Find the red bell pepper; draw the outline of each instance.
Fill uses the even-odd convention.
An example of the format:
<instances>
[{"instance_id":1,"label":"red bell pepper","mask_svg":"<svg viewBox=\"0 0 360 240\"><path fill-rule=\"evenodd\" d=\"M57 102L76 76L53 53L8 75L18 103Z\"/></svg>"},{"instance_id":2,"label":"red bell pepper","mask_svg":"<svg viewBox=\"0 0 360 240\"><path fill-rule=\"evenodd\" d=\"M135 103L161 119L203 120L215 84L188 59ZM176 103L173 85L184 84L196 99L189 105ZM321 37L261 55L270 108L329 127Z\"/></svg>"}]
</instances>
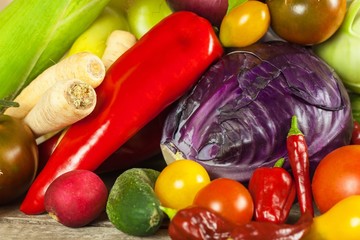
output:
<instances>
[{"instance_id":1,"label":"red bell pepper","mask_svg":"<svg viewBox=\"0 0 360 240\"><path fill-rule=\"evenodd\" d=\"M311 183L310 172L309 168L310 168L308 149L307 143L305 137L298 127L297 118L296 116L293 116L291 122L291 127L288 133L287 140L287 149L288 153L289 161L292 171L294 178L299 205L300 211L303 215L307 212L314 216L314 212L313 203Z\"/></svg>"},{"instance_id":2,"label":"red bell pepper","mask_svg":"<svg viewBox=\"0 0 360 240\"><path fill-rule=\"evenodd\" d=\"M248 187L254 202L254 220L263 222L284 223L288 217L296 196L296 192L293 179L290 173L283 168L284 158L280 158L272 168L266 167L257 168L253 173L250 179Z\"/></svg>"},{"instance_id":3,"label":"red bell pepper","mask_svg":"<svg viewBox=\"0 0 360 240\"><path fill-rule=\"evenodd\" d=\"M44 195L50 183L60 175L71 170L78 169L95 170L115 151L148 123L163 111L168 106L190 89L210 65L223 54L223 49L210 23L206 20L191 12L181 11L172 14L161 21L146 34L131 48L120 57L109 69L103 82L96 90L98 97L97 105L94 110L89 116L70 127L51 156L46 165L34 181L19 209L26 214L39 214L44 212Z\"/></svg>"}]
</instances>

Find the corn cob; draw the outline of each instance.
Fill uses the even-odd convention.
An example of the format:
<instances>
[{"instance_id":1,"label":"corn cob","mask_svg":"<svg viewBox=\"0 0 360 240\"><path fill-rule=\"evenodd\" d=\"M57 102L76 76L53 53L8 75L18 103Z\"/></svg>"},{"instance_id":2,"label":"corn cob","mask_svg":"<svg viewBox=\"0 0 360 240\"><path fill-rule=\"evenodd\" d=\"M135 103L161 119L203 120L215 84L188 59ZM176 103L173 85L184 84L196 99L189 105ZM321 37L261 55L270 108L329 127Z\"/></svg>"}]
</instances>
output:
<instances>
[{"instance_id":1,"label":"corn cob","mask_svg":"<svg viewBox=\"0 0 360 240\"><path fill-rule=\"evenodd\" d=\"M67 51L78 36L87 29L103 10L110 0L58 0L54 1L32 0L14 0L7 7L0 12L0 73L0 100L13 100L16 95L40 73L58 61ZM4 111L0 106L0 112Z\"/></svg>"}]
</instances>

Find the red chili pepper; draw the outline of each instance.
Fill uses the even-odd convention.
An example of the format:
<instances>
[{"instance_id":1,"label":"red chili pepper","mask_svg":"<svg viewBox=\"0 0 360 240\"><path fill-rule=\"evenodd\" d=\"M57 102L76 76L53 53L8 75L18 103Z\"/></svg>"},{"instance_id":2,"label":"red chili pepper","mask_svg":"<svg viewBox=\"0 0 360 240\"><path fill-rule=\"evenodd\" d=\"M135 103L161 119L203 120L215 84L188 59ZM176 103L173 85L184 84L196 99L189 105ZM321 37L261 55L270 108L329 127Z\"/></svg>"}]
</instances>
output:
<instances>
[{"instance_id":1,"label":"red chili pepper","mask_svg":"<svg viewBox=\"0 0 360 240\"><path fill-rule=\"evenodd\" d=\"M297 196L301 213L309 212L313 217L314 213L312 194L309 164L308 146L307 145L306 140L302 132L299 130L296 116L292 116L291 127L288 133L287 140L287 148L289 160L292 171L294 178L296 188Z\"/></svg>"},{"instance_id":2,"label":"red chili pepper","mask_svg":"<svg viewBox=\"0 0 360 240\"><path fill-rule=\"evenodd\" d=\"M352 134L351 143L351 144L358 145L360 145L360 125L358 121L356 120L353 121L354 125Z\"/></svg>"},{"instance_id":3,"label":"red chili pepper","mask_svg":"<svg viewBox=\"0 0 360 240\"><path fill-rule=\"evenodd\" d=\"M257 168L253 173L249 181L248 187L254 202L254 220L263 222L284 223L288 217L296 196L296 192L294 183L291 174L282 167L285 159L281 157L272 168L266 167Z\"/></svg>"},{"instance_id":4,"label":"red chili pepper","mask_svg":"<svg viewBox=\"0 0 360 240\"><path fill-rule=\"evenodd\" d=\"M243 225L236 225L224 219L218 214L208 209L196 206L192 206L178 211L171 220L168 230L170 238L174 240L182 240L186 239L191 240L201 240L205 239L220 240L224 239L231 240L243 240L247 239L256 240L273 240L277 239L298 240L304 237L310 230L313 220L311 214L307 212L301 216L295 224L279 224L268 222L262 222L252 221Z\"/></svg>"},{"instance_id":5,"label":"red chili pepper","mask_svg":"<svg viewBox=\"0 0 360 240\"><path fill-rule=\"evenodd\" d=\"M44 195L51 182L60 175L71 170L78 169L94 170L99 167L101 163L155 117L192 87L210 65L223 54L223 49L210 23L206 20L191 12L182 11L173 13L156 25L110 67L103 82L96 90L98 97L97 106L89 116L71 126L66 133L44 168L34 181L19 209L26 214L39 214L45 211L44 206Z\"/></svg>"},{"instance_id":6,"label":"red chili pepper","mask_svg":"<svg viewBox=\"0 0 360 240\"><path fill-rule=\"evenodd\" d=\"M244 225L238 226L232 231L228 240L291 240L299 240L304 238L310 231L313 221L313 217L310 212L306 212L301 215L297 222L293 224L287 224L285 223L279 224L267 222L259 222L253 221L249 223Z\"/></svg>"},{"instance_id":7,"label":"red chili pepper","mask_svg":"<svg viewBox=\"0 0 360 240\"><path fill-rule=\"evenodd\" d=\"M235 228L235 224L220 217L220 215L215 212L202 207L194 206L179 210L171 219L168 229L168 233L172 240L182 240L186 239L191 240L201 240L206 239L219 240L223 239L224 240L228 239L232 230Z\"/></svg>"}]
</instances>

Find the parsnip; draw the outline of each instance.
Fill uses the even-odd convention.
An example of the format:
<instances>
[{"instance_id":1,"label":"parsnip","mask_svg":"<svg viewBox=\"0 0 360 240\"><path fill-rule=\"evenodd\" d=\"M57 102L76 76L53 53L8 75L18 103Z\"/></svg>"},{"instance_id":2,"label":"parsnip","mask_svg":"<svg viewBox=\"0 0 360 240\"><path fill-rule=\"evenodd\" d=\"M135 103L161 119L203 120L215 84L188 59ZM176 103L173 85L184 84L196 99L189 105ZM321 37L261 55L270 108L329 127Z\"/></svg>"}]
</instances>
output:
<instances>
[{"instance_id":1,"label":"parsnip","mask_svg":"<svg viewBox=\"0 0 360 240\"><path fill-rule=\"evenodd\" d=\"M126 51L135 44L137 40L135 36L130 32L128 31L118 30L114 30L109 36L106 43L106 47L103 54L102 59L106 69L107 70L112 64L114 62Z\"/></svg>"},{"instance_id":2,"label":"parsnip","mask_svg":"<svg viewBox=\"0 0 360 240\"><path fill-rule=\"evenodd\" d=\"M105 76L105 67L101 59L92 53L82 52L69 56L46 70L35 79L25 88L19 94L14 101L19 103L19 107L11 107L6 110L4 114L19 118L24 118L26 114L30 111L39 100L46 90L50 88L55 83L59 81L66 81L69 79L75 78L83 81L95 88L101 83Z\"/></svg>"},{"instance_id":3,"label":"parsnip","mask_svg":"<svg viewBox=\"0 0 360 240\"><path fill-rule=\"evenodd\" d=\"M80 80L72 79L72 80L57 82L49 89L44 94L41 99L31 110L26 116L23 121L28 125L37 137L52 132L60 130L80 120L90 114L96 106L96 92L90 85Z\"/></svg>"},{"instance_id":4,"label":"parsnip","mask_svg":"<svg viewBox=\"0 0 360 240\"><path fill-rule=\"evenodd\" d=\"M0 12L0 87L0 99L12 101L20 92L25 87L40 74L55 63L59 61L79 35L87 29L103 10L110 0L58 0L54 1L32 0L13 0L9 5ZM3 113L4 108L0 107L0 113Z\"/></svg>"},{"instance_id":5,"label":"parsnip","mask_svg":"<svg viewBox=\"0 0 360 240\"><path fill-rule=\"evenodd\" d=\"M0 12L2 10L10 4L12 0L1 0L0 3Z\"/></svg>"}]
</instances>

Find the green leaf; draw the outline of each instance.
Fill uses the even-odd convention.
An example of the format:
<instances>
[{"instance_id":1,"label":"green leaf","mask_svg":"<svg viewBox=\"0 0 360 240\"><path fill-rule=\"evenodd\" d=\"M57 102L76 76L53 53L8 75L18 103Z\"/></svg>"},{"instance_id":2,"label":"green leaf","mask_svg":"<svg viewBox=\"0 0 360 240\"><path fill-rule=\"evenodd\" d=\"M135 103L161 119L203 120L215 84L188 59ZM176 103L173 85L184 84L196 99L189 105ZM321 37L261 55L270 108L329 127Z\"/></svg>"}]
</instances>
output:
<instances>
[{"instance_id":1,"label":"green leaf","mask_svg":"<svg viewBox=\"0 0 360 240\"><path fill-rule=\"evenodd\" d=\"M228 0L228 8L227 13L228 13L234 8L238 6L247 1L248 0Z\"/></svg>"},{"instance_id":2,"label":"green leaf","mask_svg":"<svg viewBox=\"0 0 360 240\"><path fill-rule=\"evenodd\" d=\"M40 73L58 61L70 47L73 41L93 22L110 0L57 0L53 1L33 0L13 0L4 10L0 11L0 72L0 99L13 100L18 93L27 85Z\"/></svg>"},{"instance_id":3,"label":"green leaf","mask_svg":"<svg viewBox=\"0 0 360 240\"><path fill-rule=\"evenodd\" d=\"M12 101L4 100L0 99L0 107L8 108L9 107L19 107L19 103Z\"/></svg>"}]
</instances>

